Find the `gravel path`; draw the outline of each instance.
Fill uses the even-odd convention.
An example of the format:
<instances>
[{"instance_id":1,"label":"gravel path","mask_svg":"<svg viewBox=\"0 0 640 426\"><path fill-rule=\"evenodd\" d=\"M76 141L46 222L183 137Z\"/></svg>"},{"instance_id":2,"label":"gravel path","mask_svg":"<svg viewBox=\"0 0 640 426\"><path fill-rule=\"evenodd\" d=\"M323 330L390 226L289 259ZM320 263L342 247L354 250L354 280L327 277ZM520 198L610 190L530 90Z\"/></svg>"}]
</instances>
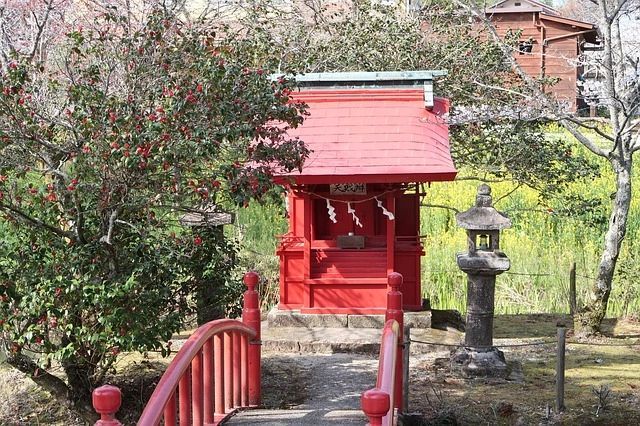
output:
<instances>
[{"instance_id":1,"label":"gravel path","mask_svg":"<svg viewBox=\"0 0 640 426\"><path fill-rule=\"evenodd\" d=\"M360 394L375 385L378 360L372 355L340 354L267 354L263 359L263 397L265 405L273 409L248 410L235 415L227 424L244 424L294 425L363 424L367 421L360 409Z\"/></svg>"}]
</instances>

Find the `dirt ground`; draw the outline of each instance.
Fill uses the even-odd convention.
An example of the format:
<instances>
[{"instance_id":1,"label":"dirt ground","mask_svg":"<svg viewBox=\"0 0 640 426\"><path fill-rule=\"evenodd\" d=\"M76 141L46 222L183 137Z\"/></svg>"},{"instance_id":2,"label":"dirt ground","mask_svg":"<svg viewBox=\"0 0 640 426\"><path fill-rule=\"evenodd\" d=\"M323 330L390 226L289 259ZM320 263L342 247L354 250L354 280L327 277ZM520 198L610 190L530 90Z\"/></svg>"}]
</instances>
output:
<instances>
[{"instance_id":1,"label":"dirt ground","mask_svg":"<svg viewBox=\"0 0 640 426\"><path fill-rule=\"evenodd\" d=\"M555 413L555 345L503 348L507 360L523 372L518 381L463 379L451 373L446 362L437 359L448 357L448 352L431 353L412 357L411 363L409 412L419 413L412 424L454 425L541 425L552 424L575 425L640 425L640 321L628 320L607 320L604 336L581 344L568 344L566 356L565 412ZM8 366L0 364L0 425L82 425L91 423L76 414L70 407L58 403L46 392L38 388L32 380ZM263 385L264 405L268 408L294 408L309 398L308 358L303 364L296 356L283 356L278 353L265 353L263 360ZM110 380L125 391L124 403L118 417L124 424L133 424L145 400L152 391L168 362L153 354L145 356L130 354L123 357L118 364L119 373ZM556 323L567 318L555 315L498 316L495 321L496 344L509 345L553 340L556 333ZM569 342L574 340L569 330Z\"/></svg>"},{"instance_id":2,"label":"dirt ground","mask_svg":"<svg viewBox=\"0 0 640 426\"><path fill-rule=\"evenodd\" d=\"M566 358L564 412L557 413L555 407L555 383L556 349L554 344L503 349L507 361L516 365L522 372L521 380L516 381L477 379L463 379L451 373L447 362L437 361L438 357L447 356L447 352L425 356L411 365L410 396L410 411L419 412L425 424L459 425L633 425L640 424L640 336L640 322L632 320L607 320L604 337L567 345ZM519 315L496 317L495 328L496 343L509 345L547 341L556 334L556 323L568 319L557 315ZM569 330L568 342L574 341Z\"/></svg>"}]
</instances>

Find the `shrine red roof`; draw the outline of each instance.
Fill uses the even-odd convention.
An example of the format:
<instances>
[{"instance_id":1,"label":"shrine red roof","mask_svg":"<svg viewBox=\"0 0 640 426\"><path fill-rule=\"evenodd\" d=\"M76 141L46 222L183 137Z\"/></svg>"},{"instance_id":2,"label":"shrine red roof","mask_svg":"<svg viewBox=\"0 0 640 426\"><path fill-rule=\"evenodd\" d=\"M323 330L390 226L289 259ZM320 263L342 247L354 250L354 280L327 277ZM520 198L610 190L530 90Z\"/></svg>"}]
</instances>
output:
<instances>
[{"instance_id":1,"label":"shrine red roof","mask_svg":"<svg viewBox=\"0 0 640 426\"><path fill-rule=\"evenodd\" d=\"M312 152L305 163L301 172L295 171L283 176L299 184L364 183L386 183L447 181L455 179L456 171L451 158L448 136L448 128L440 116L448 109L448 101L436 97L432 110L425 108L424 89L419 88L332 89L313 89L303 90L294 95L294 99L303 101L309 105L309 115L300 127L287 131L291 137L299 137Z\"/></svg>"}]
</instances>

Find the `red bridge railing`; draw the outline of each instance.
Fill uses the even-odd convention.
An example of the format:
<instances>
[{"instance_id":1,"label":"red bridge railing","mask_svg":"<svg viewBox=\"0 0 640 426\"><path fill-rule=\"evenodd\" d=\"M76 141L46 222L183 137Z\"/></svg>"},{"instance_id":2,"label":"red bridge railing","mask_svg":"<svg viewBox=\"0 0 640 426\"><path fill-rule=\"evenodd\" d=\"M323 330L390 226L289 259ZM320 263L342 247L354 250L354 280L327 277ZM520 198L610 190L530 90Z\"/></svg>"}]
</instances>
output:
<instances>
[{"instance_id":1,"label":"red bridge railing","mask_svg":"<svg viewBox=\"0 0 640 426\"><path fill-rule=\"evenodd\" d=\"M244 275L244 281L248 288L244 295L244 304L242 321L226 319L212 321L198 328L186 341L163 375L147 404L138 422L139 426L156 426L163 420L165 426L182 425L217 425L232 414L236 409L244 407L257 407L260 403L260 314L256 287L260 278L256 273L250 272ZM107 385L94 390L93 399L94 408L102 416L95 426L115 426L121 424L113 417L120 405L120 393L117 388Z\"/></svg>"},{"instance_id":2,"label":"red bridge railing","mask_svg":"<svg viewBox=\"0 0 640 426\"><path fill-rule=\"evenodd\" d=\"M370 426L395 425L394 409L402 407L402 398L403 362L402 358L403 326L402 294L400 290L403 278L401 274L395 272L388 275L388 281L390 289L387 295L387 309L385 315L385 324L382 335L377 379L375 388L365 391L361 397L361 405L362 409L369 419Z\"/></svg>"}]
</instances>

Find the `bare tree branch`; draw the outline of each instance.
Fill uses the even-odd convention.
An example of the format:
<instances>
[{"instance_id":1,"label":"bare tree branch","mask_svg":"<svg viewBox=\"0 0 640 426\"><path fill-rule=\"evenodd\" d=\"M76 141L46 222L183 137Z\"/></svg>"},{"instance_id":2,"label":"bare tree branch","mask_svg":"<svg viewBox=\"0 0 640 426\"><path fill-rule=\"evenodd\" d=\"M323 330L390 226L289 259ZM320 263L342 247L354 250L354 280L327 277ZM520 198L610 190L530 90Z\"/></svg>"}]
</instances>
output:
<instances>
[{"instance_id":1,"label":"bare tree branch","mask_svg":"<svg viewBox=\"0 0 640 426\"><path fill-rule=\"evenodd\" d=\"M34 226L51 232L59 236L75 241L76 237L74 233L65 230L48 224L41 220L33 217L18 209L8 204L0 203L0 210L4 211L9 216L16 220L22 221Z\"/></svg>"},{"instance_id":2,"label":"bare tree branch","mask_svg":"<svg viewBox=\"0 0 640 426\"><path fill-rule=\"evenodd\" d=\"M597 155L608 159L610 153L606 151L599 147L575 127L572 122L567 119L561 121L561 123L575 138L592 152Z\"/></svg>"},{"instance_id":3,"label":"bare tree branch","mask_svg":"<svg viewBox=\"0 0 640 426\"><path fill-rule=\"evenodd\" d=\"M45 28L48 23L50 14L53 9L53 0L45 1L46 8L45 14L41 22L38 19L38 17L34 10L32 13L37 30L33 40L33 45L30 53L28 57L30 61L34 58L37 51L40 46L40 42Z\"/></svg>"},{"instance_id":4,"label":"bare tree branch","mask_svg":"<svg viewBox=\"0 0 640 426\"><path fill-rule=\"evenodd\" d=\"M614 138L610 135L604 132L599 128L597 126L593 126L585 123L592 120L588 119L584 119L577 117L569 116L564 118L582 127L593 131L604 138L614 143Z\"/></svg>"},{"instance_id":5,"label":"bare tree branch","mask_svg":"<svg viewBox=\"0 0 640 426\"><path fill-rule=\"evenodd\" d=\"M421 203L420 205L421 207L436 208L444 209L454 211L455 213L459 213L460 211L457 209L453 207L444 205L434 204L429 204Z\"/></svg>"}]
</instances>

